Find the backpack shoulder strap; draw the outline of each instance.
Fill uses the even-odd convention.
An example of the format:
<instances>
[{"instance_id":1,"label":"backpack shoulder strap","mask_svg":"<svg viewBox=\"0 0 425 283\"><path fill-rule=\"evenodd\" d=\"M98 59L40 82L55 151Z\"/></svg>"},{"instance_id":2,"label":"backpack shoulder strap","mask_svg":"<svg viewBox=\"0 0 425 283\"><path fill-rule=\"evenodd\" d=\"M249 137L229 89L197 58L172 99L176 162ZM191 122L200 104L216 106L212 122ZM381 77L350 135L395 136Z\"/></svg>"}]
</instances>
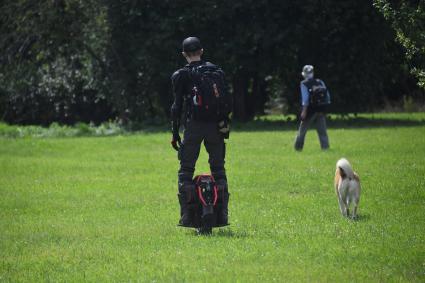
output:
<instances>
[{"instance_id":1,"label":"backpack shoulder strap","mask_svg":"<svg viewBox=\"0 0 425 283\"><path fill-rule=\"evenodd\" d=\"M205 61L205 65L209 67L218 67L218 66L212 63L207 61L206 63Z\"/></svg>"},{"instance_id":2,"label":"backpack shoulder strap","mask_svg":"<svg viewBox=\"0 0 425 283\"><path fill-rule=\"evenodd\" d=\"M300 84L302 84L307 87L307 88L309 91L312 85L311 84L311 80L304 80L300 82L302 83Z\"/></svg>"},{"instance_id":3,"label":"backpack shoulder strap","mask_svg":"<svg viewBox=\"0 0 425 283\"><path fill-rule=\"evenodd\" d=\"M192 71L193 70L195 66L189 65L191 64L187 64L181 69L184 69L188 71Z\"/></svg>"},{"instance_id":4,"label":"backpack shoulder strap","mask_svg":"<svg viewBox=\"0 0 425 283\"><path fill-rule=\"evenodd\" d=\"M202 66L206 67L211 70L217 71L221 71L221 68L217 65L214 64L210 62L204 62L206 63Z\"/></svg>"},{"instance_id":5,"label":"backpack shoulder strap","mask_svg":"<svg viewBox=\"0 0 425 283\"><path fill-rule=\"evenodd\" d=\"M304 80L300 83L303 84L309 89L309 90L314 86L320 85L321 87L323 85L320 79L312 79L310 80Z\"/></svg>"}]
</instances>

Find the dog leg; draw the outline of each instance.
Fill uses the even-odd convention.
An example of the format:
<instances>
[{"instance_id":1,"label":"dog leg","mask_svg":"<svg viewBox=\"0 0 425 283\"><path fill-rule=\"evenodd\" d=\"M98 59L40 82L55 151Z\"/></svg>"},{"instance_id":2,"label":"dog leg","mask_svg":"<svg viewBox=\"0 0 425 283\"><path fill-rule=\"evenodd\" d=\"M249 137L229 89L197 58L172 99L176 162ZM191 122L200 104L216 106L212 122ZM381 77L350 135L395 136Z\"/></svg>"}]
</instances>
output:
<instances>
[{"instance_id":1,"label":"dog leg","mask_svg":"<svg viewBox=\"0 0 425 283\"><path fill-rule=\"evenodd\" d=\"M350 205L351 203L349 193L346 198L345 204L346 206L346 217L350 217Z\"/></svg>"},{"instance_id":2,"label":"dog leg","mask_svg":"<svg viewBox=\"0 0 425 283\"><path fill-rule=\"evenodd\" d=\"M338 195L338 200L341 214L344 216L346 216L346 208L343 200L342 199L341 195L339 193Z\"/></svg>"},{"instance_id":3,"label":"dog leg","mask_svg":"<svg viewBox=\"0 0 425 283\"><path fill-rule=\"evenodd\" d=\"M352 217L354 219L358 218L357 217L357 210L359 205L360 193L360 188L359 186L357 190L355 190L354 195L354 199L353 201L354 205Z\"/></svg>"},{"instance_id":4,"label":"dog leg","mask_svg":"<svg viewBox=\"0 0 425 283\"><path fill-rule=\"evenodd\" d=\"M355 205L353 209L352 219L356 219L357 217L357 205Z\"/></svg>"},{"instance_id":5,"label":"dog leg","mask_svg":"<svg viewBox=\"0 0 425 283\"><path fill-rule=\"evenodd\" d=\"M354 205L352 217L353 219L357 219L357 211L359 203L359 198L356 198L354 202Z\"/></svg>"}]
</instances>

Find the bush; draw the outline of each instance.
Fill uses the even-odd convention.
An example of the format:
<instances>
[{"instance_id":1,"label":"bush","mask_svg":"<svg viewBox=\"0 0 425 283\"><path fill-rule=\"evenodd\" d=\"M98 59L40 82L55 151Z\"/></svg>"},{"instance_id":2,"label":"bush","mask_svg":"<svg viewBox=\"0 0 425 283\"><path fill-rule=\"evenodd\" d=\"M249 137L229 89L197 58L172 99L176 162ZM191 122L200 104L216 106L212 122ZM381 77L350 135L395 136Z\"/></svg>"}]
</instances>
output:
<instances>
[{"instance_id":1,"label":"bush","mask_svg":"<svg viewBox=\"0 0 425 283\"><path fill-rule=\"evenodd\" d=\"M414 112L418 111L418 106L415 102L413 98L409 96L404 96L403 99L403 110L406 112Z\"/></svg>"},{"instance_id":2,"label":"bush","mask_svg":"<svg viewBox=\"0 0 425 283\"><path fill-rule=\"evenodd\" d=\"M61 137L91 136L109 136L130 133L125 128L114 122L106 122L98 126L92 124L78 123L73 126L61 125L57 123L52 123L49 127L35 126L21 126L9 125L5 123L0 123L0 137L16 138L33 137L38 138Z\"/></svg>"}]
</instances>

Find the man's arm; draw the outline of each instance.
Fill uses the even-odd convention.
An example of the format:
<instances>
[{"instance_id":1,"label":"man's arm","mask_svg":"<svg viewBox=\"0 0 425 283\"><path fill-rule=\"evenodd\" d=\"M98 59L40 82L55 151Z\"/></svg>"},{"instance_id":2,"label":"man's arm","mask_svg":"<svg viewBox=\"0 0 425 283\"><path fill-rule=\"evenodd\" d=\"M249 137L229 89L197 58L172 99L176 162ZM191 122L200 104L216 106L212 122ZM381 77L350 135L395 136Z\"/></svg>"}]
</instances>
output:
<instances>
[{"instance_id":1,"label":"man's arm","mask_svg":"<svg viewBox=\"0 0 425 283\"><path fill-rule=\"evenodd\" d=\"M173 147L177 150L179 145L180 145L181 141L179 133L180 123L183 105L184 97L184 91L183 74L180 69L174 73L171 78L172 84L173 89L174 101L171 108L171 120L172 132L173 136L171 142Z\"/></svg>"},{"instance_id":2,"label":"man's arm","mask_svg":"<svg viewBox=\"0 0 425 283\"><path fill-rule=\"evenodd\" d=\"M306 118L307 114L307 110L309 103L309 95L310 95L307 87L302 83L300 84L301 94L301 101L302 109L301 116L301 120L303 120Z\"/></svg>"}]
</instances>

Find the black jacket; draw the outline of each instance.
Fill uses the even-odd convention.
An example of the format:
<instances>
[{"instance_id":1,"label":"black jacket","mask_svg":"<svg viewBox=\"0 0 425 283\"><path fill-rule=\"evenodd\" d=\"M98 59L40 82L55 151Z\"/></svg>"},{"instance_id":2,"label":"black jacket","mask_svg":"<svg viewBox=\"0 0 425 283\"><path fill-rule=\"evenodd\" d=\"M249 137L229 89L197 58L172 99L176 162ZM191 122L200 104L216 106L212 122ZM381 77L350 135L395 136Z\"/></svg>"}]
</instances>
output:
<instances>
[{"instance_id":1,"label":"black jacket","mask_svg":"<svg viewBox=\"0 0 425 283\"><path fill-rule=\"evenodd\" d=\"M213 64L202 60L200 61L192 62L189 64L173 73L171 77L174 98L174 102L171 108L171 115L172 123L178 125L183 114L185 115L185 122L191 118L191 112L190 101L193 84L189 76L189 68L195 66L206 64Z\"/></svg>"}]
</instances>

